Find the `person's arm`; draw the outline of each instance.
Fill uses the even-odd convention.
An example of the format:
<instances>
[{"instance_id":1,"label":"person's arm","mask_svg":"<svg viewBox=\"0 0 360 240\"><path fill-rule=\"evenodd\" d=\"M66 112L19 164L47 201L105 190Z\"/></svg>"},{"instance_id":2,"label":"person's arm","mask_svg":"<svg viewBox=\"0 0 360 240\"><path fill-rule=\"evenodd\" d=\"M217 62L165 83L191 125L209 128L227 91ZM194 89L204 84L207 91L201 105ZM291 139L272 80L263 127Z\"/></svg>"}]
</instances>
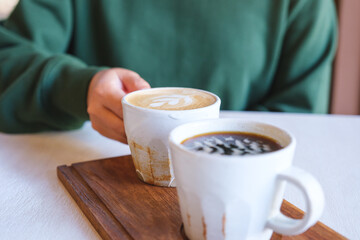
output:
<instances>
[{"instance_id":1,"label":"person's arm","mask_svg":"<svg viewBox=\"0 0 360 240\"><path fill-rule=\"evenodd\" d=\"M54 130L71 129L79 127L88 117L86 110L86 101L88 85L93 75L101 69L96 67L89 67L83 62L65 53L71 40L72 24L72 15L71 4L69 0L55 1L36 0L38 1L21 1L4 26L0 26L0 131L13 133L20 132L34 132L44 130Z\"/></svg>"},{"instance_id":2,"label":"person's arm","mask_svg":"<svg viewBox=\"0 0 360 240\"><path fill-rule=\"evenodd\" d=\"M151 86L136 73L127 69L115 68L109 69L101 67L92 67L72 56L64 53L68 50L72 36L73 26L72 6L70 0L55 1L45 0L22 0L3 28L0 25L0 132L17 133L51 130L66 130L80 127L84 121L90 119L92 123L92 127L104 136L126 143L126 137L122 117L121 98L129 92Z\"/></svg>"},{"instance_id":3,"label":"person's arm","mask_svg":"<svg viewBox=\"0 0 360 240\"><path fill-rule=\"evenodd\" d=\"M316 1L310 0L290 1L287 29L284 36L282 49L273 84L270 92L259 105L253 106L248 110L273 111L299 112L320 113L327 113L329 102L331 83L332 62L336 48L337 32L336 12L333 2L329 0L322 0Z\"/></svg>"}]
</instances>

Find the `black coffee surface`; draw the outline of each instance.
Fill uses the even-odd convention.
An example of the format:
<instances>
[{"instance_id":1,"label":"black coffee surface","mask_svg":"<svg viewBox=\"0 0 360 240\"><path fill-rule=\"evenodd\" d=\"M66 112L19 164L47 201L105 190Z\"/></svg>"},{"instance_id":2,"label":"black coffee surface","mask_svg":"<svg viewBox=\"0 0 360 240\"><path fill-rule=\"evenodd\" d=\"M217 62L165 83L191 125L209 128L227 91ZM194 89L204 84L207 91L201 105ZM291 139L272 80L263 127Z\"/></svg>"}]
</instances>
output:
<instances>
[{"instance_id":1,"label":"black coffee surface","mask_svg":"<svg viewBox=\"0 0 360 240\"><path fill-rule=\"evenodd\" d=\"M242 132L216 132L195 136L185 140L182 143L185 147L191 150L201 152L205 152L210 154L229 155L237 155L241 156L246 155L253 155L271 152L278 150L282 148L282 146L274 140L268 137L261 135L252 133Z\"/></svg>"}]
</instances>

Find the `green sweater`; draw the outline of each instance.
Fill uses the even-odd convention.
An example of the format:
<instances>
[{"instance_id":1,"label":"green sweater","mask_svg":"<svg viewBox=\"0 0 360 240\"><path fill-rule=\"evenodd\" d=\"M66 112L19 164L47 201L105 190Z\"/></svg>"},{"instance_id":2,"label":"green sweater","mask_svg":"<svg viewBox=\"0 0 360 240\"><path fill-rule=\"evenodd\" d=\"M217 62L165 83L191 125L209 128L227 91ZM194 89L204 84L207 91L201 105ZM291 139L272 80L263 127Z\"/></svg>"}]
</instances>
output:
<instances>
[{"instance_id":1,"label":"green sweater","mask_svg":"<svg viewBox=\"0 0 360 240\"><path fill-rule=\"evenodd\" d=\"M222 109L326 113L328 108L332 61L336 46L336 16L333 2L329 0L196 0L22 0L8 20L0 28L0 132L27 132L71 129L79 127L87 120L86 99L89 82L94 74L105 67L120 67L130 69L138 73L154 87L167 86L179 86L205 89L218 95L222 100Z\"/></svg>"}]
</instances>

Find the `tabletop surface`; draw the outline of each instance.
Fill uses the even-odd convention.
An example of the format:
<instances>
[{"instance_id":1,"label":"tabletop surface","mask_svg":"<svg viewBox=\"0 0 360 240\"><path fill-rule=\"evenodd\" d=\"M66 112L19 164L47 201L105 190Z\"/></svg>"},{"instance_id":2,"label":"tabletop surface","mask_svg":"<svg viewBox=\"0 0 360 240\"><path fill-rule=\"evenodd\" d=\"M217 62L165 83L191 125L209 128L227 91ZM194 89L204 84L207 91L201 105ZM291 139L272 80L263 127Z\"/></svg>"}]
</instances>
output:
<instances>
[{"instance_id":1,"label":"tabletop surface","mask_svg":"<svg viewBox=\"0 0 360 240\"><path fill-rule=\"evenodd\" d=\"M86 123L81 129L75 131L12 135L0 133L0 239L101 239L56 176L56 167L60 165L69 165L73 163L130 154L128 146L105 138L100 135L91 128L90 124ZM297 147L293 165L304 169L312 174L318 179L324 190L326 199L326 204L324 212L320 220L327 225L350 239L360 239L360 182L360 116L317 115L273 113L237 112L222 112L220 117L233 117L270 123L289 131L297 138ZM299 207L304 208L303 199L298 189L288 185L284 198Z\"/></svg>"}]
</instances>

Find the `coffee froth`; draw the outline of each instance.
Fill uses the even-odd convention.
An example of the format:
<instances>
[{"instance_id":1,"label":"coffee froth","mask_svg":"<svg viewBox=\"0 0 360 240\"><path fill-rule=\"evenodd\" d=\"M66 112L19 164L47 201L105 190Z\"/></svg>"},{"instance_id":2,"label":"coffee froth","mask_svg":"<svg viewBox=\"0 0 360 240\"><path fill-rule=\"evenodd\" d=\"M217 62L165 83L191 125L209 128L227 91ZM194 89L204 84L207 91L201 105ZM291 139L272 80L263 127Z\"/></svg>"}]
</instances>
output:
<instances>
[{"instance_id":1,"label":"coffee froth","mask_svg":"<svg viewBox=\"0 0 360 240\"><path fill-rule=\"evenodd\" d=\"M212 95L204 91L194 89L186 88L155 88L151 89L137 93L136 92L126 97L126 101L131 104L136 106L150 109L165 110L188 110L206 107L216 102L216 98Z\"/></svg>"},{"instance_id":2,"label":"coffee froth","mask_svg":"<svg viewBox=\"0 0 360 240\"><path fill-rule=\"evenodd\" d=\"M266 153L276 151L283 148L277 141L269 137L263 135L247 132L215 132L198 135L193 137L185 140L182 143L186 148L193 151L209 153L209 154L228 155L235 155L239 156L250 155L254 155Z\"/></svg>"}]
</instances>

